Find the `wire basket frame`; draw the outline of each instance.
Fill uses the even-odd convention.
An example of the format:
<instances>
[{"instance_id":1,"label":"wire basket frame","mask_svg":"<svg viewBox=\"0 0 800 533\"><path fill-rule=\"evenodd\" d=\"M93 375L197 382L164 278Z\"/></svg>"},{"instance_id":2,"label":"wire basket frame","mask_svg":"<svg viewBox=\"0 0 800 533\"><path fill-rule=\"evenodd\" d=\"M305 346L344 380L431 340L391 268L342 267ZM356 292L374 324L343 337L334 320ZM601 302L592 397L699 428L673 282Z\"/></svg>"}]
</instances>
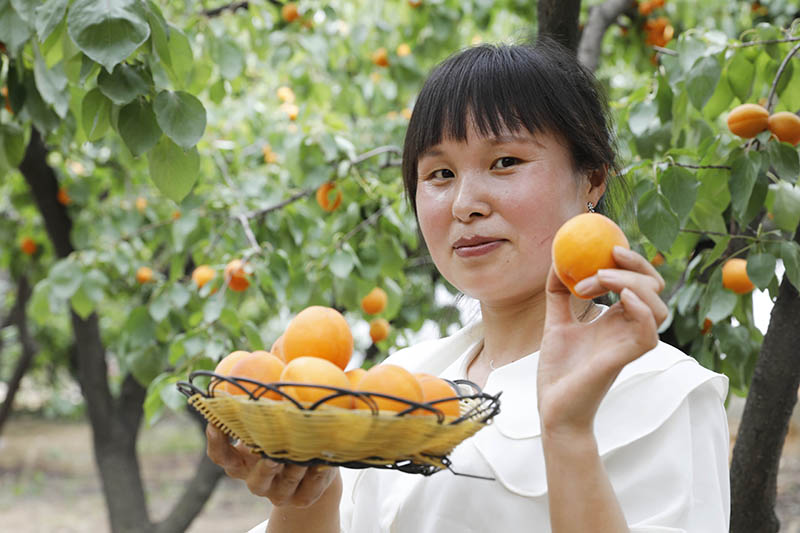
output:
<instances>
[{"instance_id":1,"label":"wire basket frame","mask_svg":"<svg viewBox=\"0 0 800 533\"><path fill-rule=\"evenodd\" d=\"M225 376L208 371L195 371L190 374L188 381L177 382L177 387L188 399L188 403L227 435L245 443L255 452L275 461L308 466L318 464L356 468L376 467L429 475L445 468L452 469L448 455L459 443L484 427L499 411L499 395L484 394L477 385L467 380L449 381L460 392L453 397L422 403L386 394L356 391L330 386L290 382L265 383L251 379ZM283 389L305 387L331 392L313 403L299 402ZM397 412L380 412L375 398L390 399L407 407ZM453 400L459 401L460 416L446 416L436 405ZM361 409L348 409L327 404L331 399L350 396ZM267 393L279 396L281 400L268 399ZM209 380L205 388L198 384L202 380ZM237 389L237 394L230 394L231 388Z\"/></svg>"}]
</instances>

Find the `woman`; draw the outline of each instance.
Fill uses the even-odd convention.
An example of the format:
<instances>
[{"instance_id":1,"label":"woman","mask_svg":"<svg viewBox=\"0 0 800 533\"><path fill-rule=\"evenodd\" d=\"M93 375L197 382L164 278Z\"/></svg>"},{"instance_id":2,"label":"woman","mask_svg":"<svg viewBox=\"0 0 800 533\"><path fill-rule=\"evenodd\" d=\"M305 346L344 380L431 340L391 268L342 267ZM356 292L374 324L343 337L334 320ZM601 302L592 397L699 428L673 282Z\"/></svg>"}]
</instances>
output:
<instances>
[{"instance_id":1,"label":"woman","mask_svg":"<svg viewBox=\"0 0 800 533\"><path fill-rule=\"evenodd\" d=\"M723 403L728 379L703 368L691 358L658 340L657 329L669 312L658 295L665 282L642 255L616 247L613 253L619 268L604 270L575 287L586 298L614 291L620 301L608 308L573 297L552 270L550 249L554 233L568 218L601 205L616 162L605 103L592 75L579 66L572 55L553 43L541 42L534 46L482 46L462 51L443 62L429 77L418 98L405 140L403 172L407 193L434 264L450 283L480 303L481 320L444 339L423 343L394 353L387 362L449 378L468 378L491 393L503 390L501 411L491 424L457 447L450 456L457 471L490 478L478 479L442 472L427 478L392 471L286 466L258 458L241 447L232 447L220 433L209 428L208 455L234 477L244 479L253 493L268 497L275 506L265 530L272 532L397 532L408 533L509 531L554 532L720 532L729 530L728 431Z\"/></svg>"}]
</instances>

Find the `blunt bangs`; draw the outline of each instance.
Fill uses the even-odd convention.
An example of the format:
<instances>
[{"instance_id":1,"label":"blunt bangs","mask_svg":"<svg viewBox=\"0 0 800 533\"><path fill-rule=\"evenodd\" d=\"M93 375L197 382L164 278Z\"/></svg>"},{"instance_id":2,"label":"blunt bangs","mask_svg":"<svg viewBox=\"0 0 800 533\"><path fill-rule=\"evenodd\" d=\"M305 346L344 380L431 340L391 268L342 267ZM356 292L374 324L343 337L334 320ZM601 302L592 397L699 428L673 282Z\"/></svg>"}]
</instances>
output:
<instances>
[{"instance_id":1,"label":"blunt bangs","mask_svg":"<svg viewBox=\"0 0 800 533\"><path fill-rule=\"evenodd\" d=\"M483 136L494 137L527 129L531 134L546 133L557 135L566 143L577 171L591 171L602 169L616 170L614 149L605 99L593 75L581 66L571 52L552 41L540 40L534 45L481 45L463 50L451 56L434 69L418 96L407 131L404 146L402 171L409 202L416 215L417 163L427 150L445 140L466 141L470 124Z\"/></svg>"}]
</instances>

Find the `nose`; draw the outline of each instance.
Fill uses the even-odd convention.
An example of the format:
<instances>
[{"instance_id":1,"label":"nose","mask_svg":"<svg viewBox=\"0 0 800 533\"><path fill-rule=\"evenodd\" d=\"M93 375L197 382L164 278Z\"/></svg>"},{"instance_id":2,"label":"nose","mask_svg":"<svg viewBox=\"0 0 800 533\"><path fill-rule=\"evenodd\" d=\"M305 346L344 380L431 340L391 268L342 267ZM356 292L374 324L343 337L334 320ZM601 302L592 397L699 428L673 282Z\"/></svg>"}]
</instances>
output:
<instances>
[{"instance_id":1,"label":"nose","mask_svg":"<svg viewBox=\"0 0 800 533\"><path fill-rule=\"evenodd\" d=\"M486 188L487 179L478 172L463 172L457 181L455 193L455 197L452 204L452 214L454 218L462 222L466 223L475 218L486 217L491 213L491 208L490 195Z\"/></svg>"}]
</instances>

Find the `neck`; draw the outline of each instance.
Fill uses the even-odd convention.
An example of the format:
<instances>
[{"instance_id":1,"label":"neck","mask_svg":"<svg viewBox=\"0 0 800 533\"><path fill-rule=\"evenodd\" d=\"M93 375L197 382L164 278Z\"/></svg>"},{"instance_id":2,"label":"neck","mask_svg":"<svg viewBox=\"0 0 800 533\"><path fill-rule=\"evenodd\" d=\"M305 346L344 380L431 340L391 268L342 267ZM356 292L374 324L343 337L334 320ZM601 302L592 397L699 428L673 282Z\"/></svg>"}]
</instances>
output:
<instances>
[{"instance_id":1,"label":"neck","mask_svg":"<svg viewBox=\"0 0 800 533\"><path fill-rule=\"evenodd\" d=\"M528 300L509 305L493 305L481 302L481 309L484 334L484 341L479 358L483 359L487 365L491 362L495 368L508 364L539 350L541 344L546 308L544 290L543 292ZM596 313L592 302L572 297L570 301L574 317L581 320L590 320Z\"/></svg>"}]
</instances>

